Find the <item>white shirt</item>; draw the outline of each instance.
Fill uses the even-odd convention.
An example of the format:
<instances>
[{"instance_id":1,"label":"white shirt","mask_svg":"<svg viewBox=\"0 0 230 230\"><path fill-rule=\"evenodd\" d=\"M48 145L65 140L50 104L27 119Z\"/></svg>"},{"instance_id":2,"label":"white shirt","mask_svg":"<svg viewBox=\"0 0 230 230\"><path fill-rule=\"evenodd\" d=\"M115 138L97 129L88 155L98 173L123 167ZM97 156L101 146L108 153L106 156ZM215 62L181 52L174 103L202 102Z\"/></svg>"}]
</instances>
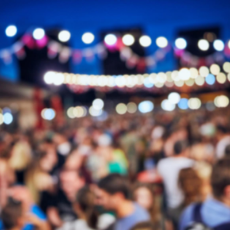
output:
<instances>
[{"instance_id":1,"label":"white shirt","mask_svg":"<svg viewBox=\"0 0 230 230\"><path fill-rule=\"evenodd\" d=\"M193 166L195 162L193 160L183 157L167 157L169 158L162 159L158 164L157 169L163 180L164 185L166 190L167 202L169 207L171 208L175 208L179 207L182 203L184 199L184 197L183 193L179 187L178 179L179 175L181 169L188 168Z\"/></svg>"}]
</instances>

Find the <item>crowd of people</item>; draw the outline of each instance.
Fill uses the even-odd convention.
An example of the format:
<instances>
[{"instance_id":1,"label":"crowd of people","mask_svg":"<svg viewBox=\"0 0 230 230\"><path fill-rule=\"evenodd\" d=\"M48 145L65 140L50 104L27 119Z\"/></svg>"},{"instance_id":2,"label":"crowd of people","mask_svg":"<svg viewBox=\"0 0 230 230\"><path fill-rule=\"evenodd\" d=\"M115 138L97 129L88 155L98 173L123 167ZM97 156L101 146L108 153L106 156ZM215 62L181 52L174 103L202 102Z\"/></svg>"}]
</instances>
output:
<instances>
[{"instance_id":1,"label":"crowd of people","mask_svg":"<svg viewBox=\"0 0 230 230\"><path fill-rule=\"evenodd\" d=\"M183 230L202 229L210 229L221 230L230 229L230 108L215 110L211 112L204 109L190 112L182 111L150 113L145 115L141 114L111 115L103 121L90 117L72 120L59 124L55 120L44 129L22 130L7 130L2 128L0 132L0 230L11 230L52 230Z\"/></svg>"}]
</instances>

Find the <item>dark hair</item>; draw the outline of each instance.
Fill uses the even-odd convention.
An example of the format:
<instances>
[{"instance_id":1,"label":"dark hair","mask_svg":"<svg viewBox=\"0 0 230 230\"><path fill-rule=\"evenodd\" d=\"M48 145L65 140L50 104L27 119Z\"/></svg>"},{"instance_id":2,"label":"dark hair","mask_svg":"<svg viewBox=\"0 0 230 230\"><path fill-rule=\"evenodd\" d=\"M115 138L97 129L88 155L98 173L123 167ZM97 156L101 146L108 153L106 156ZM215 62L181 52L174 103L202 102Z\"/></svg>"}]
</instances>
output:
<instances>
[{"instance_id":1,"label":"dark hair","mask_svg":"<svg viewBox=\"0 0 230 230\"><path fill-rule=\"evenodd\" d=\"M145 221L147 222L142 222L138 223L129 230L155 230L154 225L149 221Z\"/></svg>"},{"instance_id":2,"label":"dark hair","mask_svg":"<svg viewBox=\"0 0 230 230\"><path fill-rule=\"evenodd\" d=\"M228 144L225 149L225 156L226 156L230 157L230 144Z\"/></svg>"},{"instance_id":3,"label":"dark hair","mask_svg":"<svg viewBox=\"0 0 230 230\"><path fill-rule=\"evenodd\" d=\"M177 141L174 145L174 154L177 155L181 154L182 152L186 150L189 146L189 145L188 141L184 140L179 140L181 141Z\"/></svg>"},{"instance_id":4,"label":"dark hair","mask_svg":"<svg viewBox=\"0 0 230 230\"><path fill-rule=\"evenodd\" d=\"M126 177L122 176L118 174L110 174L99 181L98 186L100 188L108 193L112 195L119 192L123 194L126 199L129 199L130 197L130 188L129 183Z\"/></svg>"},{"instance_id":5,"label":"dark hair","mask_svg":"<svg viewBox=\"0 0 230 230\"><path fill-rule=\"evenodd\" d=\"M17 227L18 223L17 223L19 218L22 216L22 207L21 202L14 200L11 197L8 201L8 202L4 208L3 208L1 216L3 224L6 230L9 230L15 227Z\"/></svg>"},{"instance_id":6,"label":"dark hair","mask_svg":"<svg viewBox=\"0 0 230 230\"><path fill-rule=\"evenodd\" d=\"M226 186L230 185L230 159L228 158L224 158L220 160L214 165L212 174L211 179L212 191L213 189L213 194L217 199L221 199L221 198L224 194L224 190L226 187Z\"/></svg>"},{"instance_id":7,"label":"dark hair","mask_svg":"<svg viewBox=\"0 0 230 230\"><path fill-rule=\"evenodd\" d=\"M86 186L84 187L78 191L77 195L76 200L81 210L85 215L88 226L96 230L98 221L98 216L99 216L96 210L94 199L94 194L90 189L88 186Z\"/></svg>"}]
</instances>

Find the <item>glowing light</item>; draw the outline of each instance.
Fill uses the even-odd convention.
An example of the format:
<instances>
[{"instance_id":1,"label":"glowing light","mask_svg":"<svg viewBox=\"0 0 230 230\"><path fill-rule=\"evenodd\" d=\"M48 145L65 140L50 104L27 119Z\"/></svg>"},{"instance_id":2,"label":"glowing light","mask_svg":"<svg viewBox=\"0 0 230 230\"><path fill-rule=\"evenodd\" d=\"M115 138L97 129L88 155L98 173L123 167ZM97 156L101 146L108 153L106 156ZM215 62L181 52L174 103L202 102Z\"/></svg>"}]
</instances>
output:
<instances>
[{"instance_id":1,"label":"glowing light","mask_svg":"<svg viewBox=\"0 0 230 230\"><path fill-rule=\"evenodd\" d=\"M115 82L117 86L121 88L125 86L126 84L126 79L122 76L118 76L115 78Z\"/></svg>"},{"instance_id":2,"label":"glowing light","mask_svg":"<svg viewBox=\"0 0 230 230\"><path fill-rule=\"evenodd\" d=\"M83 34L82 37L82 41L86 44L90 44L94 41L95 37L92 33L88 32L87 32ZM111 42L113 40L109 40L112 38L108 37L110 38L106 38ZM106 42L108 45L110 44ZM114 45L116 42L115 40ZM115 38L116 40L116 37Z\"/></svg>"},{"instance_id":3,"label":"glowing light","mask_svg":"<svg viewBox=\"0 0 230 230\"><path fill-rule=\"evenodd\" d=\"M73 119L74 117L75 119L74 111L74 107L70 107L67 111L67 115L68 117Z\"/></svg>"},{"instance_id":4,"label":"glowing light","mask_svg":"<svg viewBox=\"0 0 230 230\"><path fill-rule=\"evenodd\" d=\"M111 46L115 45L117 41L117 37L113 34L109 34L105 36L104 40L107 45Z\"/></svg>"},{"instance_id":5,"label":"glowing light","mask_svg":"<svg viewBox=\"0 0 230 230\"><path fill-rule=\"evenodd\" d=\"M168 43L168 40L164 37L159 37L156 39L156 43L158 47L163 48L167 47Z\"/></svg>"},{"instance_id":6,"label":"glowing light","mask_svg":"<svg viewBox=\"0 0 230 230\"><path fill-rule=\"evenodd\" d=\"M228 42L228 47L230 50L230 39Z\"/></svg>"},{"instance_id":7,"label":"glowing light","mask_svg":"<svg viewBox=\"0 0 230 230\"><path fill-rule=\"evenodd\" d=\"M8 125L12 123L13 121L13 117L11 113L7 112L3 114L3 120L4 124Z\"/></svg>"},{"instance_id":8,"label":"glowing light","mask_svg":"<svg viewBox=\"0 0 230 230\"><path fill-rule=\"evenodd\" d=\"M33 31L33 35L34 39L39 40L40 40L45 36L45 32L44 29L40 28L38 28Z\"/></svg>"},{"instance_id":9,"label":"glowing light","mask_svg":"<svg viewBox=\"0 0 230 230\"><path fill-rule=\"evenodd\" d=\"M89 112L91 116L96 117L102 115L103 111L104 110L96 110L92 105L89 109Z\"/></svg>"},{"instance_id":10,"label":"glowing light","mask_svg":"<svg viewBox=\"0 0 230 230\"><path fill-rule=\"evenodd\" d=\"M179 78L182 80L188 80L190 78L191 74L191 72L186 68L182 68L179 72Z\"/></svg>"},{"instance_id":11,"label":"glowing light","mask_svg":"<svg viewBox=\"0 0 230 230\"><path fill-rule=\"evenodd\" d=\"M209 74L209 70L206 66L202 66L202 68L201 66L199 70L200 76L205 77Z\"/></svg>"},{"instance_id":12,"label":"glowing light","mask_svg":"<svg viewBox=\"0 0 230 230\"><path fill-rule=\"evenodd\" d=\"M179 81L175 81L174 84L178 87L182 87L184 85L184 81L180 80Z\"/></svg>"},{"instance_id":13,"label":"glowing light","mask_svg":"<svg viewBox=\"0 0 230 230\"><path fill-rule=\"evenodd\" d=\"M122 37L122 42L127 46L129 46L133 45L134 41L135 42L134 36L130 34L127 34Z\"/></svg>"},{"instance_id":14,"label":"glowing light","mask_svg":"<svg viewBox=\"0 0 230 230\"><path fill-rule=\"evenodd\" d=\"M58 38L61 42L65 42L69 41L69 40L71 36L70 32L66 30L64 30L60 32L59 31Z\"/></svg>"},{"instance_id":15,"label":"glowing light","mask_svg":"<svg viewBox=\"0 0 230 230\"><path fill-rule=\"evenodd\" d=\"M149 47L151 45L152 41L150 37L146 35L144 35L140 37L139 42L141 45L141 46L145 47Z\"/></svg>"},{"instance_id":16,"label":"glowing light","mask_svg":"<svg viewBox=\"0 0 230 230\"><path fill-rule=\"evenodd\" d=\"M225 83L227 79L225 74L221 72L216 76L216 78L217 82L221 84L224 84Z\"/></svg>"},{"instance_id":17,"label":"glowing light","mask_svg":"<svg viewBox=\"0 0 230 230\"><path fill-rule=\"evenodd\" d=\"M154 104L150 101L144 101L140 103L139 102L138 108L141 113L147 113L151 112L154 108Z\"/></svg>"},{"instance_id":18,"label":"glowing light","mask_svg":"<svg viewBox=\"0 0 230 230\"><path fill-rule=\"evenodd\" d=\"M92 105L94 109L99 110L103 109L104 105L104 104L103 100L98 98L99 99L95 99L92 104Z\"/></svg>"},{"instance_id":19,"label":"glowing light","mask_svg":"<svg viewBox=\"0 0 230 230\"><path fill-rule=\"evenodd\" d=\"M227 96L223 95L219 96L217 96L214 100L214 102L215 106L220 108L227 107L229 104L229 98Z\"/></svg>"},{"instance_id":20,"label":"glowing light","mask_svg":"<svg viewBox=\"0 0 230 230\"><path fill-rule=\"evenodd\" d=\"M169 72L166 72L167 80L169 82L173 82L172 76L172 72L171 71L167 71Z\"/></svg>"},{"instance_id":21,"label":"glowing light","mask_svg":"<svg viewBox=\"0 0 230 230\"><path fill-rule=\"evenodd\" d=\"M178 106L179 108L183 110L189 109L188 108L188 99L184 98L183 98L179 101Z\"/></svg>"},{"instance_id":22,"label":"glowing light","mask_svg":"<svg viewBox=\"0 0 230 230\"><path fill-rule=\"evenodd\" d=\"M198 70L195 68L190 68L191 75L191 79L192 78L194 79L198 77Z\"/></svg>"},{"instance_id":23,"label":"glowing light","mask_svg":"<svg viewBox=\"0 0 230 230\"><path fill-rule=\"evenodd\" d=\"M164 85L164 83L158 82L156 82L155 85L157 88L162 88Z\"/></svg>"},{"instance_id":24,"label":"glowing light","mask_svg":"<svg viewBox=\"0 0 230 230\"><path fill-rule=\"evenodd\" d=\"M17 27L15 25L11 25L6 28L5 32L8 37L12 37L16 35L17 31Z\"/></svg>"},{"instance_id":25,"label":"glowing light","mask_svg":"<svg viewBox=\"0 0 230 230\"><path fill-rule=\"evenodd\" d=\"M201 106L201 100L198 98L190 98L188 101L188 107L193 110L199 109Z\"/></svg>"},{"instance_id":26,"label":"glowing light","mask_svg":"<svg viewBox=\"0 0 230 230\"><path fill-rule=\"evenodd\" d=\"M183 38L177 38L175 42L175 46L179 49L185 49L187 46L187 41Z\"/></svg>"},{"instance_id":27,"label":"glowing light","mask_svg":"<svg viewBox=\"0 0 230 230\"><path fill-rule=\"evenodd\" d=\"M64 74L60 73L56 73L54 78L53 79L53 84L58 86L59 85L63 84L65 79L64 76Z\"/></svg>"},{"instance_id":28,"label":"glowing light","mask_svg":"<svg viewBox=\"0 0 230 230\"><path fill-rule=\"evenodd\" d=\"M179 93L175 92L171 92L168 96L168 101L172 104L177 104L179 102L181 98Z\"/></svg>"},{"instance_id":29,"label":"glowing light","mask_svg":"<svg viewBox=\"0 0 230 230\"><path fill-rule=\"evenodd\" d=\"M55 118L56 114L54 110L50 108L49 109L45 108L47 109L43 109L41 113L42 118L46 120L53 120Z\"/></svg>"},{"instance_id":30,"label":"glowing light","mask_svg":"<svg viewBox=\"0 0 230 230\"><path fill-rule=\"evenodd\" d=\"M156 81L160 83L165 83L167 79L167 75L165 73L161 72L157 74Z\"/></svg>"},{"instance_id":31,"label":"glowing light","mask_svg":"<svg viewBox=\"0 0 230 230\"><path fill-rule=\"evenodd\" d=\"M179 81L180 80L179 73L176 69L175 71L173 71L171 76L174 82L175 81Z\"/></svg>"},{"instance_id":32,"label":"glowing light","mask_svg":"<svg viewBox=\"0 0 230 230\"><path fill-rule=\"evenodd\" d=\"M226 62L223 64L223 68L226 73L230 73L230 62Z\"/></svg>"},{"instance_id":33,"label":"glowing light","mask_svg":"<svg viewBox=\"0 0 230 230\"><path fill-rule=\"evenodd\" d=\"M173 104L167 99L166 99L162 101L161 106L163 110L168 111L173 111L175 108L175 104Z\"/></svg>"},{"instance_id":34,"label":"glowing light","mask_svg":"<svg viewBox=\"0 0 230 230\"><path fill-rule=\"evenodd\" d=\"M44 76L44 81L48 84L52 84L54 82L55 76L56 75L55 72L51 71L48 71Z\"/></svg>"},{"instance_id":35,"label":"glowing light","mask_svg":"<svg viewBox=\"0 0 230 230\"><path fill-rule=\"evenodd\" d=\"M210 68L210 72L214 75L216 75L220 72L220 68L219 65L215 64L212 64Z\"/></svg>"},{"instance_id":36,"label":"glowing light","mask_svg":"<svg viewBox=\"0 0 230 230\"><path fill-rule=\"evenodd\" d=\"M4 121L4 117L3 114L0 113L0 125L2 125Z\"/></svg>"},{"instance_id":37,"label":"glowing light","mask_svg":"<svg viewBox=\"0 0 230 230\"><path fill-rule=\"evenodd\" d=\"M127 111L127 106L123 103L119 103L116 107L116 112L121 115L126 113Z\"/></svg>"},{"instance_id":38,"label":"glowing light","mask_svg":"<svg viewBox=\"0 0 230 230\"><path fill-rule=\"evenodd\" d=\"M152 88L154 85L151 81L149 77L146 77L144 80L144 86L147 88Z\"/></svg>"},{"instance_id":39,"label":"glowing light","mask_svg":"<svg viewBox=\"0 0 230 230\"><path fill-rule=\"evenodd\" d=\"M215 50L219 51L223 51L224 49L224 44L222 40L217 39L217 40L214 41L213 46Z\"/></svg>"},{"instance_id":40,"label":"glowing light","mask_svg":"<svg viewBox=\"0 0 230 230\"><path fill-rule=\"evenodd\" d=\"M200 76L199 76L195 79L195 83L199 86L202 86L205 82L205 78Z\"/></svg>"},{"instance_id":41,"label":"glowing light","mask_svg":"<svg viewBox=\"0 0 230 230\"><path fill-rule=\"evenodd\" d=\"M188 79L190 80L185 81L185 84L188 86L193 86L195 82L196 81L192 78Z\"/></svg>"},{"instance_id":42,"label":"glowing light","mask_svg":"<svg viewBox=\"0 0 230 230\"><path fill-rule=\"evenodd\" d=\"M74 108L73 111L74 116L78 118L86 116L87 112L86 108L81 106L78 106Z\"/></svg>"},{"instance_id":43,"label":"glowing light","mask_svg":"<svg viewBox=\"0 0 230 230\"><path fill-rule=\"evenodd\" d=\"M204 39L200 39L198 42L198 46L200 50L205 51L207 51L209 48L209 42L208 41Z\"/></svg>"},{"instance_id":44,"label":"glowing light","mask_svg":"<svg viewBox=\"0 0 230 230\"><path fill-rule=\"evenodd\" d=\"M215 82L215 76L212 74L208 74L208 75L205 79L206 83L209 85L213 85Z\"/></svg>"},{"instance_id":45,"label":"glowing light","mask_svg":"<svg viewBox=\"0 0 230 230\"><path fill-rule=\"evenodd\" d=\"M137 111L137 107L136 103L132 102L129 102L127 105L127 111L130 113L135 113Z\"/></svg>"}]
</instances>

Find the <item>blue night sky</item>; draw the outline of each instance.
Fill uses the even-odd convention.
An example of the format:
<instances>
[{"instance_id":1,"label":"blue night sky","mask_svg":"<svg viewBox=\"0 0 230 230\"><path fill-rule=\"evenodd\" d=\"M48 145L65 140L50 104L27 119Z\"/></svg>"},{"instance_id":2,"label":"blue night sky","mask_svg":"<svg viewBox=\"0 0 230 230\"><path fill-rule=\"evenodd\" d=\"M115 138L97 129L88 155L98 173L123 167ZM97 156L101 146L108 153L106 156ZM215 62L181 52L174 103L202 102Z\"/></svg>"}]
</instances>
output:
<instances>
[{"instance_id":1,"label":"blue night sky","mask_svg":"<svg viewBox=\"0 0 230 230\"><path fill-rule=\"evenodd\" d=\"M30 28L39 27L47 28L58 27L69 30L72 36L70 43L73 48L83 48L88 47L80 40L83 33L89 31L95 34L95 39L94 44L98 44L100 31L110 29L122 28L127 29L137 26L143 28L143 31L151 37L153 41L152 45L146 50L147 54L153 53L157 48L154 41L159 36L164 36L171 41L175 39L177 30L182 29L186 29L199 28L211 26L221 26L221 37L224 41L230 38L230 0L209 1L205 0L195 1L173 1L168 0L164 1L144 0L110 0L106 1L102 0L43 0L36 1L20 0L0 0L0 49L10 46L14 41L14 39L6 37L5 32L5 28L10 24L15 24L18 29L18 33L22 34ZM84 63L80 66L76 67L72 67L72 72L100 74L101 70L100 60L97 60L91 64ZM0 75L13 79L17 79L17 63L15 62L11 65L5 66L1 61L0 66ZM173 58L169 57L166 61L160 63L154 71L163 71L175 68Z\"/></svg>"}]
</instances>

